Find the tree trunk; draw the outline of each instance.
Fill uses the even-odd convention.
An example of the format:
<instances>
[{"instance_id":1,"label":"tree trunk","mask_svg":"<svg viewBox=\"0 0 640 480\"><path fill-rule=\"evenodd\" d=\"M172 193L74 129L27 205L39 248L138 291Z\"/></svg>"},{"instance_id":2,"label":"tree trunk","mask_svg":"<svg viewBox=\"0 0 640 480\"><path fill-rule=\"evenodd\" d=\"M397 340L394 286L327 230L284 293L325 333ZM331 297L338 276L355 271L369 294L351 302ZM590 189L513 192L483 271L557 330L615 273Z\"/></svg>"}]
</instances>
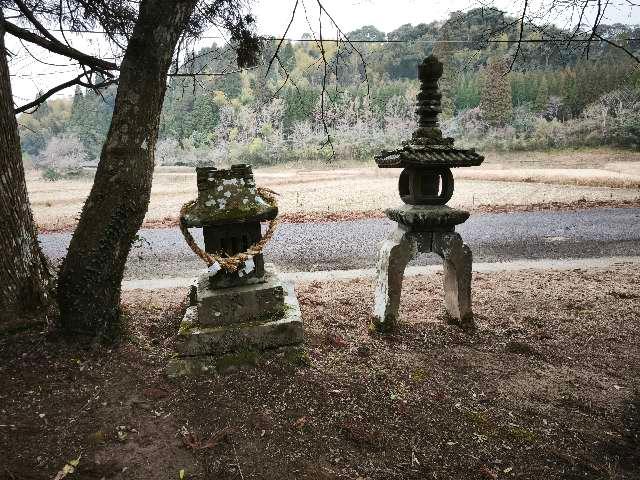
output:
<instances>
[{"instance_id":1,"label":"tree trunk","mask_svg":"<svg viewBox=\"0 0 640 480\"><path fill-rule=\"evenodd\" d=\"M73 235L67 255L62 265L58 283L58 295L62 328L74 332L100 335L117 323L120 311L120 290L125 264L131 245L148 209L160 115L166 88L167 73L177 41L192 13L196 0L143 0L140 5L140 11L121 66L119 83L111 125L104 144L92 189L84 205L78 225Z\"/></svg>"},{"instance_id":2,"label":"tree trunk","mask_svg":"<svg viewBox=\"0 0 640 480\"><path fill-rule=\"evenodd\" d=\"M37 232L28 198L17 123L13 108L12 94L6 52L4 42L4 17L0 8L0 327L19 316L36 312L48 304L48 288L50 276L48 265L37 240Z\"/></svg>"}]
</instances>

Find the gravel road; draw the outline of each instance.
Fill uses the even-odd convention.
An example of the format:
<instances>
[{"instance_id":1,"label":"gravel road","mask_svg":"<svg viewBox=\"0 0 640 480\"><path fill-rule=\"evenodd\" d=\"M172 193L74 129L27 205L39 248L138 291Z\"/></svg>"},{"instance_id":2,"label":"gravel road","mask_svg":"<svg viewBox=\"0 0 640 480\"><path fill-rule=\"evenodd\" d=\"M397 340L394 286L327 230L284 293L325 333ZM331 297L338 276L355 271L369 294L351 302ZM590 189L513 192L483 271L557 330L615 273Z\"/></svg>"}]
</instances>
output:
<instances>
[{"instance_id":1,"label":"gravel road","mask_svg":"<svg viewBox=\"0 0 640 480\"><path fill-rule=\"evenodd\" d=\"M640 208L596 209L572 211L553 211L472 215L458 230L472 249L475 262L501 262L519 259L545 259L580 258L640 255ZM378 244L392 228L393 223L385 218L353 221L317 223L281 224L265 252L266 261L275 263L281 271L306 271L365 268L374 266ZM178 229L144 229L139 232L140 239L133 248L128 260L125 280L191 276L205 265L187 247ZM71 233L52 233L39 236L45 252L53 260L58 260L65 254ZM439 259L432 255L421 255L411 264L420 265L438 263ZM197 229L193 234L200 243L202 239Z\"/></svg>"}]
</instances>

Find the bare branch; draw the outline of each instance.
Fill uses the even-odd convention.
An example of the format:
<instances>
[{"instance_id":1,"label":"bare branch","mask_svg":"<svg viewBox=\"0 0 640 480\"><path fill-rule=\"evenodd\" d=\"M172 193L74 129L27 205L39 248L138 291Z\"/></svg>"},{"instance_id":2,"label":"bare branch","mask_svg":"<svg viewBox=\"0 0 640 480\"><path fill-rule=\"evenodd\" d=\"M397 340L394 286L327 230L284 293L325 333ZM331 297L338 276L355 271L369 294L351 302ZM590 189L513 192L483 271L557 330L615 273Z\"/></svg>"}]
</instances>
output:
<instances>
[{"instance_id":1,"label":"bare branch","mask_svg":"<svg viewBox=\"0 0 640 480\"><path fill-rule=\"evenodd\" d=\"M326 120L325 109L325 96L327 96L327 87L326 89L328 73L328 63L326 57L323 39L322 26L322 16L323 12L321 8L319 15L319 39L320 51L323 62L324 73L323 75L321 95L321 118L324 132L326 136L326 140L322 146L329 145L332 153L331 159L335 158L335 151Z\"/></svg>"},{"instance_id":2,"label":"bare branch","mask_svg":"<svg viewBox=\"0 0 640 480\"><path fill-rule=\"evenodd\" d=\"M594 36L605 43L616 48L621 50L634 60L640 64L640 56L638 56L622 45L603 37L599 34L595 33Z\"/></svg>"},{"instance_id":3,"label":"bare branch","mask_svg":"<svg viewBox=\"0 0 640 480\"><path fill-rule=\"evenodd\" d=\"M524 27L526 14L528 6L528 0L524 0L524 4L520 21L520 27L518 40L516 50L513 56L512 61L508 70L510 72L513 68L520 52L523 37L524 33Z\"/></svg>"},{"instance_id":4,"label":"bare branch","mask_svg":"<svg viewBox=\"0 0 640 480\"><path fill-rule=\"evenodd\" d=\"M237 69L225 72L196 73L175 73L167 74L167 76L172 77L190 77L211 76L215 77L220 76L224 76L235 73L240 73L246 70L252 70L258 67L247 68Z\"/></svg>"},{"instance_id":5,"label":"bare branch","mask_svg":"<svg viewBox=\"0 0 640 480\"><path fill-rule=\"evenodd\" d=\"M325 13L337 30L339 36L341 35L349 46L357 53L363 65L364 81L367 87L367 96L371 95L370 94L370 87L368 79L367 63L362 53L341 29L337 23L329 13L323 5L320 0L316 0L321 12Z\"/></svg>"},{"instance_id":6,"label":"bare branch","mask_svg":"<svg viewBox=\"0 0 640 480\"><path fill-rule=\"evenodd\" d=\"M58 42L58 40L37 20L29 8L20 0L14 0L14 2L27 19L32 23L41 34L48 39L53 42Z\"/></svg>"},{"instance_id":7,"label":"bare branch","mask_svg":"<svg viewBox=\"0 0 640 480\"><path fill-rule=\"evenodd\" d=\"M17 114L21 113L33 108L37 108L44 102L53 95L58 92L74 85L80 85L89 88L95 89L104 88L112 84L117 83L118 79L111 79L94 85L89 82L83 82L81 79L87 75L87 73L83 73L73 79L56 86L44 93L34 100L18 108L14 109L14 113ZM88 73L92 73L90 70Z\"/></svg>"}]
</instances>

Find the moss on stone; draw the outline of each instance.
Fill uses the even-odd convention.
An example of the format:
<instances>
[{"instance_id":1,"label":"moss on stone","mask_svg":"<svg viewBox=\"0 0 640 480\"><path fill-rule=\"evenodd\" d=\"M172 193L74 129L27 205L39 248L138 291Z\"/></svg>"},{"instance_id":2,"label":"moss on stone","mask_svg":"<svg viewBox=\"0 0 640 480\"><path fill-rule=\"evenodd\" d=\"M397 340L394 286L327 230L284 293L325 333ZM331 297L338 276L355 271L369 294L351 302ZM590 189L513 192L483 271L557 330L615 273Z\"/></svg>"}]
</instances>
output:
<instances>
[{"instance_id":1,"label":"moss on stone","mask_svg":"<svg viewBox=\"0 0 640 480\"><path fill-rule=\"evenodd\" d=\"M247 197L247 204L232 202L224 202L224 197L221 195L205 201L211 205L201 203L201 199L196 203L186 208L184 215L185 224L189 227L201 227L204 225L224 224L229 222L260 221L270 220L276 217L278 213L278 208L270 205L261 197L257 196L251 200ZM222 204L218 203L222 200Z\"/></svg>"},{"instance_id":2,"label":"moss on stone","mask_svg":"<svg viewBox=\"0 0 640 480\"><path fill-rule=\"evenodd\" d=\"M245 350L237 352L223 355L216 358L215 361L216 368L221 374L235 367L248 366L256 366L258 362L259 352L252 350Z\"/></svg>"},{"instance_id":3,"label":"moss on stone","mask_svg":"<svg viewBox=\"0 0 640 480\"><path fill-rule=\"evenodd\" d=\"M390 333L394 331L396 327L395 321L391 317L386 318L384 322L380 322L376 321L375 317L373 317L369 324L368 329L370 334L381 334Z\"/></svg>"},{"instance_id":4,"label":"moss on stone","mask_svg":"<svg viewBox=\"0 0 640 480\"><path fill-rule=\"evenodd\" d=\"M179 326L178 335L185 335L192 331L196 326L195 322L184 319L183 320Z\"/></svg>"},{"instance_id":5,"label":"moss on stone","mask_svg":"<svg viewBox=\"0 0 640 480\"><path fill-rule=\"evenodd\" d=\"M273 308L269 311L263 313L257 317L255 321L258 323L262 323L275 322L285 317L290 307L286 304L282 304Z\"/></svg>"},{"instance_id":6,"label":"moss on stone","mask_svg":"<svg viewBox=\"0 0 640 480\"><path fill-rule=\"evenodd\" d=\"M295 367L307 367L311 365L311 361L307 351L305 348L289 347L285 349L285 353L284 357L286 361L290 364Z\"/></svg>"}]
</instances>

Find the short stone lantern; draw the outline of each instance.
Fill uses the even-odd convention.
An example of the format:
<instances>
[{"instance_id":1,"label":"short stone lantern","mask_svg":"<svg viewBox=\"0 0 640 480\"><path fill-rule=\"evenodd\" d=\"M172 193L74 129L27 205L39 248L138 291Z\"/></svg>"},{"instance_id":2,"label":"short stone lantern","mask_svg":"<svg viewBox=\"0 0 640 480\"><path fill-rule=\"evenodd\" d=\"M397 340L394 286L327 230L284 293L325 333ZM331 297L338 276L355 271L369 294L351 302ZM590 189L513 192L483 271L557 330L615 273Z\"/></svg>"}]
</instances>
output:
<instances>
[{"instance_id":1,"label":"short stone lantern","mask_svg":"<svg viewBox=\"0 0 640 480\"><path fill-rule=\"evenodd\" d=\"M438 89L438 81L443 72L443 65L433 56L429 56L418 68L418 75L422 86L417 97L418 128L402 148L392 151L382 151L375 159L379 168L403 168L399 180L399 194L405 206L387 209L385 214L398 225L384 242L379 253L378 269L372 329L382 332L393 329L397 321L404 271L407 264L418 252L426 253L433 252L442 257L444 262L444 285L445 307L451 318L468 327L473 324L471 292L472 253L454 227L465 222L469 216L469 212L451 208L445 205L453 195L454 183L450 168L480 165L485 159L473 150L457 149L452 138L444 138L438 124L438 115L441 111L441 95Z\"/></svg>"},{"instance_id":2,"label":"short stone lantern","mask_svg":"<svg viewBox=\"0 0 640 480\"><path fill-rule=\"evenodd\" d=\"M214 358L227 354L245 353L298 344L304 341L300 310L293 288L282 281L273 266L264 263L262 248L274 230L278 210L270 190L256 188L251 165L234 165L229 169L217 169L213 167L197 168L198 199L183 205L180 218L180 226L187 242L194 252L207 263L208 269L198 277L191 288L188 307L179 329L177 347L179 356L169 367L170 373L178 374L210 369L216 363ZM196 244L188 228L203 228L204 251ZM269 228L263 238L261 223L269 220Z\"/></svg>"}]
</instances>

